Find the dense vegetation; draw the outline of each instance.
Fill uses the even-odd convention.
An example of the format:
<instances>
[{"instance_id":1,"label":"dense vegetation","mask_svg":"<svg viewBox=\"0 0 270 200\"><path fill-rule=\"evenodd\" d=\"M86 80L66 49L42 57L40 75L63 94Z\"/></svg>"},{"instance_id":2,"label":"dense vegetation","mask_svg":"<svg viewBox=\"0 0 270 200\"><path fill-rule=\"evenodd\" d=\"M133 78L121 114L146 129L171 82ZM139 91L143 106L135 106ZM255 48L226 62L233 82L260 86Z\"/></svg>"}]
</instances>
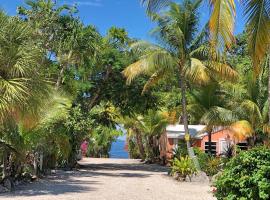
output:
<instances>
[{"instance_id":1,"label":"dense vegetation","mask_svg":"<svg viewBox=\"0 0 270 200\"><path fill-rule=\"evenodd\" d=\"M224 174L217 182L217 196L228 195L254 195L247 190L245 194L224 190L234 167L245 167L244 160L258 150L240 154L227 165L227 159L221 159L192 148L192 141L189 135L188 124L205 124L210 142L212 130L218 126L227 126L234 133L236 139L248 138L249 149L259 144L266 147L257 154L270 155L266 148L270 145L269 110L269 73L270 58L269 53L270 5L256 0L253 5L248 0L244 3L248 19L246 31L234 37L233 32L234 1L224 1L218 9L218 1L210 1L213 11L209 21L202 29L199 11L202 0L183 0L180 4L159 0L144 0L149 16L156 24L153 34L157 40L155 44L130 38L125 29L113 27L105 35L101 35L94 26L83 24L77 14L77 7L62 5L50 0L33 0L20 7L16 16L9 16L0 10L0 151L3 179L10 177L14 178L27 172L35 175L39 175L57 167L71 168L75 166L81 142L86 139L89 143L88 156L107 157L112 143L122 133L118 126L123 126L127 131L127 139L130 156L134 158L140 158L150 163L161 161L159 140L164 133L166 125L179 123L184 124L186 134L185 139L186 144L179 145L180 149L176 150L172 164L172 174L177 174L183 179L201 169L211 176L221 170L221 165L226 166ZM237 148L228 149L226 157L229 158L238 154ZM268 198L263 189L258 199ZM262 11L262 15L258 15L258 8ZM196 157L190 157L195 151ZM261 183L268 189L267 183Z\"/></svg>"},{"instance_id":2,"label":"dense vegetation","mask_svg":"<svg viewBox=\"0 0 270 200\"><path fill-rule=\"evenodd\" d=\"M143 77L131 86L125 84L125 79L121 73L137 56L128 50L129 45L133 40L129 38L127 33L124 29L113 27L109 30L107 35L102 36L93 25L85 26L76 15L77 11L76 7L65 6L59 6L53 1L37 0L39 1L28 1L27 5L18 8L18 15L13 17L7 15L1 10L0 15L1 34L0 41L1 46L0 53L0 89L1 93L0 106L0 133L1 163L3 164L2 177L14 177L26 171L36 175L58 167L74 167L80 144L84 139L88 140L91 148L88 152L89 156L108 157L111 144L121 133L116 127L121 117L130 115L134 113L142 113L158 104L158 98L150 93L141 95L144 83ZM135 100L134 96L141 96Z\"/></svg>"},{"instance_id":3,"label":"dense vegetation","mask_svg":"<svg viewBox=\"0 0 270 200\"><path fill-rule=\"evenodd\" d=\"M218 199L231 199L229 200L237 199L269 199L270 197L269 190L270 192L270 150L265 148L255 148L246 152L242 152L228 163L226 168L215 184L217 188L216 195Z\"/></svg>"}]
</instances>

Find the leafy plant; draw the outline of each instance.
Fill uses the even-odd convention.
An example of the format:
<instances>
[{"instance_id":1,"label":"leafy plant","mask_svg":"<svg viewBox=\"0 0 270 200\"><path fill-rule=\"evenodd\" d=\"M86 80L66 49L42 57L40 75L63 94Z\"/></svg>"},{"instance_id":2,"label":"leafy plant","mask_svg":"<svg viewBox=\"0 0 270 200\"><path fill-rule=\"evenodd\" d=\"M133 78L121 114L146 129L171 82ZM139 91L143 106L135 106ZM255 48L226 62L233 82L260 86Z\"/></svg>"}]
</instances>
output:
<instances>
[{"instance_id":1,"label":"leafy plant","mask_svg":"<svg viewBox=\"0 0 270 200\"><path fill-rule=\"evenodd\" d=\"M214 184L216 186L217 190L215 194L216 197L221 200L225 199L226 200L246 199L263 200L270 199L270 149L263 147L258 147L247 151L243 151L238 155L231 160L226 166L221 176L219 176L217 180Z\"/></svg>"},{"instance_id":2,"label":"leafy plant","mask_svg":"<svg viewBox=\"0 0 270 200\"><path fill-rule=\"evenodd\" d=\"M216 174L221 170L222 166L222 159L218 157L211 156L208 154L204 152L198 148L194 148L194 150L200 164L202 171L204 171L207 175L212 176Z\"/></svg>"},{"instance_id":3,"label":"leafy plant","mask_svg":"<svg viewBox=\"0 0 270 200\"><path fill-rule=\"evenodd\" d=\"M178 145L178 147L174 149L173 150L173 158L177 158L179 159L180 157L184 157L188 155L188 153L186 145L184 141L185 140L179 140Z\"/></svg>"},{"instance_id":4,"label":"leafy plant","mask_svg":"<svg viewBox=\"0 0 270 200\"><path fill-rule=\"evenodd\" d=\"M180 157L180 159L174 158L174 160L173 160L170 174L173 176L177 175L179 179L185 180L187 176L188 177L191 178L189 177L197 172L197 171L191 159L187 156L183 157Z\"/></svg>"}]
</instances>

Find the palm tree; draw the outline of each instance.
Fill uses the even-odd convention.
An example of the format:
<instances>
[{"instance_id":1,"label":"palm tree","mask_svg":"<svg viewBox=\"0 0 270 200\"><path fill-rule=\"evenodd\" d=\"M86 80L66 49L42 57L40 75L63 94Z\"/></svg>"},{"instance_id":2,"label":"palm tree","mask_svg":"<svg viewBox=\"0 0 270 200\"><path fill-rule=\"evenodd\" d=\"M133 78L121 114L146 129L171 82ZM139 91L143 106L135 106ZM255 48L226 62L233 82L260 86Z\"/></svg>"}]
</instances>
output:
<instances>
[{"instance_id":1,"label":"palm tree","mask_svg":"<svg viewBox=\"0 0 270 200\"><path fill-rule=\"evenodd\" d=\"M189 112L189 113L195 122L198 123L206 124L206 126L205 130L208 134L209 149L212 149L211 143L212 141L212 137L213 126L218 124L216 124L210 123L204 120L204 118L205 114L209 112L213 107L222 106L225 104L223 96L222 98L223 93L220 87L220 83L214 81L209 84L205 86L198 89L194 89L190 92L191 96L191 99L187 107ZM222 122L218 122L220 126ZM207 153L211 154L211 150Z\"/></svg>"},{"instance_id":2,"label":"palm tree","mask_svg":"<svg viewBox=\"0 0 270 200\"><path fill-rule=\"evenodd\" d=\"M244 8L244 14L247 19L246 25L249 38L248 43L249 48L249 52L253 62L254 71L257 76L261 70L261 65L266 58L267 61L267 53L269 61L270 29L270 0L244 0L240 2ZM234 19L236 14L235 5L235 0L210 0L211 15L209 20L209 24L210 38L211 44L219 49L224 50L231 47L231 45L234 40L233 34L234 30ZM156 12L161 9L169 5L170 0L141 0L142 4L143 4L147 7L147 11L151 16L151 13ZM269 72L268 81L268 104L270 105L270 74ZM269 121L270 125L270 107L268 109ZM270 60L269 64L268 68L270 69Z\"/></svg>"},{"instance_id":3,"label":"palm tree","mask_svg":"<svg viewBox=\"0 0 270 200\"><path fill-rule=\"evenodd\" d=\"M32 34L32 29L25 23L13 17L8 17L2 12L0 12L0 24L1 28L0 37L0 43L1 47L0 52L0 91L1 95L0 100L0 121L3 121L7 116L7 114L14 114L28 110L32 110L39 104L38 101L48 94L48 85L43 77L40 63L43 58L42 50L31 40Z\"/></svg>"},{"instance_id":4,"label":"palm tree","mask_svg":"<svg viewBox=\"0 0 270 200\"><path fill-rule=\"evenodd\" d=\"M168 121L166 117L161 111L156 111L150 110L143 116L138 118L138 128L143 134L146 140L147 152L147 156L150 162L154 162L154 161L158 156L159 158L159 140L160 136L164 133L166 126L168 123Z\"/></svg>"},{"instance_id":5,"label":"palm tree","mask_svg":"<svg viewBox=\"0 0 270 200\"><path fill-rule=\"evenodd\" d=\"M182 119L185 129L187 145L191 157L194 157L193 151L190 144L189 139L188 121L186 96L187 80L195 84L205 84L211 82L212 77L218 77L224 79L233 79L237 77L236 72L224 62L220 61L219 57L214 52L206 42L202 42L205 36L205 32L198 34L197 28L199 20L198 13L198 9L202 0L193 1L189 0L185 0L180 4L171 3L169 11L165 11L158 15L156 14L153 18L159 26L154 31L154 33L161 42L162 45L155 45L144 42L138 42L132 45L132 50L142 55L139 60L125 69L123 73L127 78L127 82L129 83L137 76L141 74L150 75L150 78L144 87L143 93L152 85L156 83L161 79L170 78L173 74L177 74L178 85L181 90L182 98Z\"/></svg>"},{"instance_id":6,"label":"palm tree","mask_svg":"<svg viewBox=\"0 0 270 200\"><path fill-rule=\"evenodd\" d=\"M44 72L41 65L44 55L42 51L32 38L33 38L33 31L29 25L15 17L8 17L2 12L0 12L0 24L1 28L0 35L0 91L1 95L0 100L0 124L2 135L8 135L8 128L4 128L9 124L13 126L28 113L34 114L38 112L38 109L42 103L42 100L46 98L49 93L49 85L45 78ZM9 141L2 141L4 153L4 155L12 148L7 148L9 144ZM4 164L7 158L3 157Z\"/></svg>"},{"instance_id":7,"label":"palm tree","mask_svg":"<svg viewBox=\"0 0 270 200\"><path fill-rule=\"evenodd\" d=\"M126 117L123 119L121 119L121 123L124 124L124 127L127 131L129 137L134 135L136 139L136 143L137 143L141 159L144 160L146 157L145 149L143 141L143 136L140 129L138 127L140 123L139 122L139 116L137 115L135 115L131 117Z\"/></svg>"},{"instance_id":8,"label":"palm tree","mask_svg":"<svg viewBox=\"0 0 270 200\"><path fill-rule=\"evenodd\" d=\"M261 73L255 81L251 81L253 76L252 70L247 72L244 77L242 76L237 84L225 83L227 84L221 84L221 88L223 91L224 100L221 104L217 104L211 107L205 112L201 118L201 121L209 127L214 127L223 125L229 128L233 132L236 139L241 140L248 138L251 146L254 145L258 137L257 133L262 132L269 132L268 127L268 115L267 110L268 106L267 101L267 88L263 86L262 82L266 82L267 74ZM264 71L268 68L265 67Z\"/></svg>"}]
</instances>

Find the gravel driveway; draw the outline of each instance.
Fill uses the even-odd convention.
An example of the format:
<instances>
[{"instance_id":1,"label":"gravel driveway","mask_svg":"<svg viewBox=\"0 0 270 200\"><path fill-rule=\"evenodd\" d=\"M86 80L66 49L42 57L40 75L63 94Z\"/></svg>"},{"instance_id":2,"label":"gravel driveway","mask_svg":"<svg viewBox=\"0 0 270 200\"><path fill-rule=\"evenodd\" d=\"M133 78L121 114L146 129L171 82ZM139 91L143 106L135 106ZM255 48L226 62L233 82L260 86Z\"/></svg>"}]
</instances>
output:
<instances>
[{"instance_id":1,"label":"gravel driveway","mask_svg":"<svg viewBox=\"0 0 270 200\"><path fill-rule=\"evenodd\" d=\"M0 195L0 199L7 200L92 200L172 200L176 199L181 200L214 200L210 191L210 187L201 183L180 183L167 176L167 169L156 165L147 165L141 164L138 160L104 159L97 159L87 158L80 162L82 168L78 171L64 172L59 170L55 175L31 184L22 186L12 193Z\"/></svg>"}]
</instances>

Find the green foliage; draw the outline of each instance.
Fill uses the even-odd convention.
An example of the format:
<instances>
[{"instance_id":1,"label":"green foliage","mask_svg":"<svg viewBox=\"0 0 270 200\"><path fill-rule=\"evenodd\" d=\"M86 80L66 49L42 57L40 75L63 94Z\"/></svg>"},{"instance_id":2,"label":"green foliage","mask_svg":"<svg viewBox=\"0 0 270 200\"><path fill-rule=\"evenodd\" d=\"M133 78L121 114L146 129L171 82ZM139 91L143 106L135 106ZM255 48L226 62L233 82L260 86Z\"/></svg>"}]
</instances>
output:
<instances>
[{"instance_id":1,"label":"green foliage","mask_svg":"<svg viewBox=\"0 0 270 200\"><path fill-rule=\"evenodd\" d=\"M177 148L173 150L173 158L177 158L179 159L181 157L186 157L188 154L187 148L186 144L184 140L179 140L178 145L178 147Z\"/></svg>"},{"instance_id":2,"label":"green foliage","mask_svg":"<svg viewBox=\"0 0 270 200\"><path fill-rule=\"evenodd\" d=\"M109 157L109 150L110 152L112 142L114 142L117 138L119 136L123 133L122 132L105 126L98 126L90 133L89 137L90 137L89 141L88 152L87 151L88 156L95 157Z\"/></svg>"},{"instance_id":3,"label":"green foliage","mask_svg":"<svg viewBox=\"0 0 270 200\"><path fill-rule=\"evenodd\" d=\"M258 147L244 152L242 152L231 160L227 165L224 170L221 176L220 175L215 183L214 183L217 188L215 195L218 199L226 199L230 200L243 199L265 200L270 198L270 149L263 147Z\"/></svg>"},{"instance_id":4,"label":"green foliage","mask_svg":"<svg viewBox=\"0 0 270 200\"><path fill-rule=\"evenodd\" d=\"M211 156L208 154L197 148L194 148L194 150L200 164L201 169L209 176L212 176L216 174L220 171L221 171L223 162L222 163L222 159L218 157Z\"/></svg>"},{"instance_id":5,"label":"green foliage","mask_svg":"<svg viewBox=\"0 0 270 200\"><path fill-rule=\"evenodd\" d=\"M128 150L130 158L134 159L138 159L141 158L141 157L138 146L136 143L136 141L132 138L130 138L129 141L128 146Z\"/></svg>"},{"instance_id":6,"label":"green foliage","mask_svg":"<svg viewBox=\"0 0 270 200\"><path fill-rule=\"evenodd\" d=\"M197 172L197 171L191 159L187 156L185 157L180 157L180 159L174 158L172 162L171 170L170 174L174 176L176 175L185 180L187 176L189 177Z\"/></svg>"}]
</instances>

